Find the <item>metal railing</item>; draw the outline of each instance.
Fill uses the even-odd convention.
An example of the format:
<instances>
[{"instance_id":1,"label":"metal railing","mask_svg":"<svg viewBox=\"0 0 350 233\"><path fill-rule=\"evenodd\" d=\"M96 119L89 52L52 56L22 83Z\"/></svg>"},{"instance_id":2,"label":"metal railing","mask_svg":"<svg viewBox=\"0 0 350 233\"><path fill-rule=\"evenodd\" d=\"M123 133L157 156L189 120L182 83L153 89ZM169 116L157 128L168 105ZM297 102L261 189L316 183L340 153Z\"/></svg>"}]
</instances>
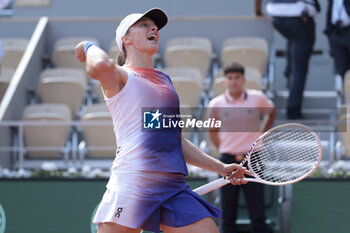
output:
<instances>
[{"instance_id":1,"label":"metal railing","mask_svg":"<svg viewBox=\"0 0 350 233\"><path fill-rule=\"evenodd\" d=\"M14 165L19 168L24 168L24 164L27 152L45 152L60 151L63 155L63 160L66 165L72 163L73 166L79 166L84 163L85 156L89 150L108 151L117 149L116 145L106 146L88 146L82 136L83 133L82 126L110 126L113 130L112 121L50 121L43 120L39 121L0 121L0 130L6 127L10 129L11 145L0 145L0 155L4 152L10 152L14 158ZM67 135L61 135L66 138L64 146L30 146L25 144L25 137L24 135L25 127L35 127L67 126L68 130ZM47 156L48 160L51 156Z\"/></svg>"}]
</instances>

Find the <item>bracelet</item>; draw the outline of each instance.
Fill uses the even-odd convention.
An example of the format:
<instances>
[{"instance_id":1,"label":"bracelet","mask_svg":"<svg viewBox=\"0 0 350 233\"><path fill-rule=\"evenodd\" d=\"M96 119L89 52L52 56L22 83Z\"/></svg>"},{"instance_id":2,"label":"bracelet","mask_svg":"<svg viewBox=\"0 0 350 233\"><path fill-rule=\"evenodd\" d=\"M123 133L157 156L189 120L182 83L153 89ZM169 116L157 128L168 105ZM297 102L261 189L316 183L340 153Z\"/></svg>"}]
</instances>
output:
<instances>
[{"instance_id":1,"label":"bracelet","mask_svg":"<svg viewBox=\"0 0 350 233\"><path fill-rule=\"evenodd\" d=\"M89 47L93 45L97 46L97 44L93 41L88 41L86 42L85 42L84 46L84 50L85 54L86 54Z\"/></svg>"}]
</instances>

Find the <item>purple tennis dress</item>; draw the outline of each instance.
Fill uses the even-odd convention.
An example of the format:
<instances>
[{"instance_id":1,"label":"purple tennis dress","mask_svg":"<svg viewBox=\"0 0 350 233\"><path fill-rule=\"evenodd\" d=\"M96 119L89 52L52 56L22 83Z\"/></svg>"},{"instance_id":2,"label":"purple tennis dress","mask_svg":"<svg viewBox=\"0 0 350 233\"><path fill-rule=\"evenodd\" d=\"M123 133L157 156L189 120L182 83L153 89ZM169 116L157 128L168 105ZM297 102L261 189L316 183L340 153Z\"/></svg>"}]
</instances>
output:
<instances>
[{"instance_id":1,"label":"purple tennis dress","mask_svg":"<svg viewBox=\"0 0 350 233\"><path fill-rule=\"evenodd\" d=\"M221 212L190 189L184 178L188 173L181 146L181 128L176 128L169 130L147 130L143 128L145 109L153 113L160 109L168 114L179 114L179 99L168 75L158 70L130 67L124 67L128 74L128 79L126 85L117 95L105 99L113 120L114 130L118 144L118 150L111 169L111 176L107 185L107 189L100 204L93 221L96 224L106 222L112 222L135 229L141 228L145 230L156 232L160 232L160 223L174 227L185 226L206 217L219 217ZM154 114L154 119L159 115Z\"/></svg>"}]
</instances>

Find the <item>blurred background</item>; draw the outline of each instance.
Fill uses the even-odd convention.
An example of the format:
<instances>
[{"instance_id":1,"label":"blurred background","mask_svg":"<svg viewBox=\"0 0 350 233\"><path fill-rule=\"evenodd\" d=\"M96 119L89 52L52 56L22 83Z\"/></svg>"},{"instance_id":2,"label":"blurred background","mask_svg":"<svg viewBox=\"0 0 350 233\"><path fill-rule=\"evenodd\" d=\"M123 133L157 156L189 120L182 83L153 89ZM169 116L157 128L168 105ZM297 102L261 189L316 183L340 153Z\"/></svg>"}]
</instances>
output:
<instances>
[{"instance_id":1,"label":"blurred background","mask_svg":"<svg viewBox=\"0 0 350 233\"><path fill-rule=\"evenodd\" d=\"M91 222L91 218L105 190L110 168L117 148L110 115L104 103L100 85L86 74L84 64L79 63L74 56L74 49L77 43L83 40L95 40L114 60L119 52L114 41L116 28L122 18L131 13L145 11L153 7L160 7L169 15L168 25L160 31L160 50L154 57L154 65L171 76L183 109L190 109L197 118L202 118L209 101L223 92L223 67L237 61L246 67L247 88L262 90L273 101L278 111L275 125L291 122L303 123L313 129L322 140L323 156L320 168L309 178L297 184L280 187L265 187L265 203L268 225L271 232L299 233L304 232L344 233L349 232L350 198L350 132L347 125L347 109L350 75L349 71L342 80L336 73L327 38L325 34L327 1L320 0L321 12L315 17L316 27L316 40L310 61L303 103L303 119L290 120L286 118L286 101L289 95L284 70L286 63L286 40L274 29L265 9L266 1L256 5L255 0L190 0L138 0L120 1L104 0L100 1L84 0L2 0L0 4L0 173L0 233L47 232L67 233L96 232L96 227ZM206 132L194 130L185 133L186 137L203 150L214 156L220 155L209 140ZM190 175L187 180L193 188L216 178L216 175L189 166ZM239 215L236 223L240 232L250 232L250 222L244 199L240 198ZM219 207L219 192L215 191L204 197Z\"/></svg>"}]
</instances>

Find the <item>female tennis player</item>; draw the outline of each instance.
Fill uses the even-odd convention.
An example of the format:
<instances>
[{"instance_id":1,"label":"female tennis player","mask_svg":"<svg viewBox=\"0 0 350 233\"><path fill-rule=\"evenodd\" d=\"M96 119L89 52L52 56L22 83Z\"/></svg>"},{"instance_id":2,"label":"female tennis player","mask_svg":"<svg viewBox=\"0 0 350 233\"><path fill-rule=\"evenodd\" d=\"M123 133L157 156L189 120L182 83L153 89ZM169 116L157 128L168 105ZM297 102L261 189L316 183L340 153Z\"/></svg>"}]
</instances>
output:
<instances>
[{"instance_id":1,"label":"female tennis player","mask_svg":"<svg viewBox=\"0 0 350 233\"><path fill-rule=\"evenodd\" d=\"M83 41L76 46L76 57L82 62L86 62L86 68L89 75L101 83L106 103L112 116L114 129L118 144L117 154L111 169L111 176L108 182L106 190L93 221L98 225L98 233L132 233L144 230L159 232L161 228L165 233L180 233L184 232L199 233L219 233L212 218L220 216L220 210L211 205L190 189L184 178L188 173L185 162L217 173L224 176L230 171L238 170L230 179L232 184L239 185L247 182L241 181L245 174L251 175L249 171L236 164L227 165L202 152L193 144L182 136L181 129L168 130L142 130L142 110L145 106L154 108L153 120L158 119L159 113L154 110L161 108L170 108L173 114L179 113L179 99L168 75L153 68L152 57L158 51L159 35L159 30L167 24L167 16L161 9L155 8L143 14L136 13L129 15L122 20L116 31L116 41L119 48L125 54L126 60L123 66L116 65L112 59L92 41Z\"/></svg>"}]
</instances>

